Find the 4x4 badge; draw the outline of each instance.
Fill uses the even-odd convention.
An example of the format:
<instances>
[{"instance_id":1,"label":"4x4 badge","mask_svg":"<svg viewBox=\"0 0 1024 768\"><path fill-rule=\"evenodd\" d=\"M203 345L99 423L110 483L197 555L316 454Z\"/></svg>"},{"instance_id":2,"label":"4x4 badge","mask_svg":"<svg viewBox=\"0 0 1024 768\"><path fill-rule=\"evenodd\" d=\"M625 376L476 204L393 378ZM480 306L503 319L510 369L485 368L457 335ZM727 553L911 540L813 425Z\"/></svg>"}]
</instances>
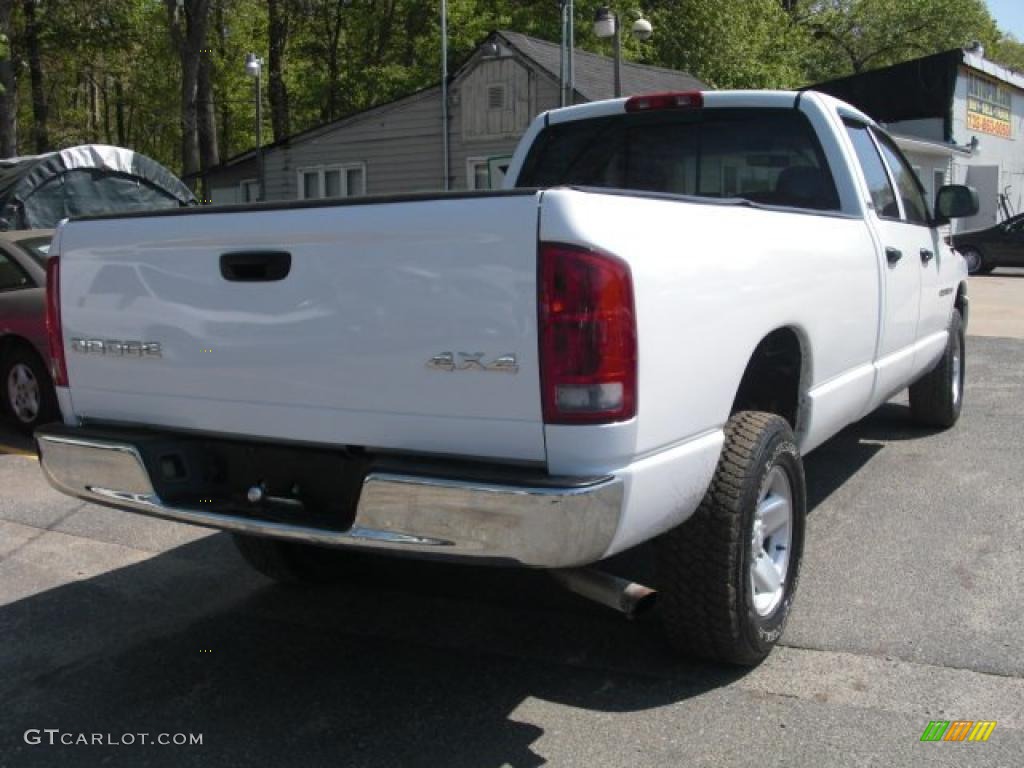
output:
<instances>
[{"instance_id":1,"label":"4x4 badge","mask_svg":"<svg viewBox=\"0 0 1024 768\"><path fill-rule=\"evenodd\" d=\"M489 362L484 361L485 353L444 352L433 356L427 361L427 367L433 370L449 372L473 370L514 374L518 373L519 368L515 354L504 354Z\"/></svg>"}]
</instances>

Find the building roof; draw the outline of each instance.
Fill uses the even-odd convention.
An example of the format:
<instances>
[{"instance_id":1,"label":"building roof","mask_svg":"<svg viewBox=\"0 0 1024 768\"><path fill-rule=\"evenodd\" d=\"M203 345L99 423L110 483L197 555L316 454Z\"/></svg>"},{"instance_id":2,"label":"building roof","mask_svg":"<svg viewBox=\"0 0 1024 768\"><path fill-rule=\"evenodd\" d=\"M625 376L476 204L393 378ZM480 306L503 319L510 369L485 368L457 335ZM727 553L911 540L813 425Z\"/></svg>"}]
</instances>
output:
<instances>
[{"instance_id":1,"label":"building roof","mask_svg":"<svg viewBox=\"0 0 1024 768\"><path fill-rule=\"evenodd\" d=\"M670 91L701 90L707 89L707 85L685 72L624 61L622 71L622 86L624 95ZM576 49L574 59L574 78L576 92L588 102L614 98L614 60L610 57ZM555 80L560 79L562 49L559 44L515 32L503 30L497 33L508 45L549 73Z\"/></svg>"},{"instance_id":2,"label":"building roof","mask_svg":"<svg viewBox=\"0 0 1024 768\"><path fill-rule=\"evenodd\" d=\"M889 133L893 139L902 150L924 155L952 157L954 156L969 157L973 154L969 147L960 146L952 143L938 142L904 134Z\"/></svg>"},{"instance_id":3,"label":"building roof","mask_svg":"<svg viewBox=\"0 0 1024 768\"><path fill-rule=\"evenodd\" d=\"M806 88L826 93L855 106L882 124L915 119L942 118L944 122L944 134L947 141L952 140L952 103L958 75L962 66L982 72L1015 87L1024 89L1024 77L985 59L975 53L959 49L954 49L809 86Z\"/></svg>"},{"instance_id":4,"label":"building roof","mask_svg":"<svg viewBox=\"0 0 1024 768\"><path fill-rule=\"evenodd\" d=\"M705 90L708 85L686 73L675 70L623 61L622 86L624 95L670 91ZM610 57L575 49L574 62L575 90L584 101L595 101L614 98L614 60ZM560 80L561 62L561 48L559 44L511 31L502 30L491 33L477 48L474 54L485 44L497 38L556 80ZM439 88L440 84L436 83L412 94L344 116L333 121L314 126L264 146L264 151L320 134L361 118L371 112L402 104L407 100ZM248 161L255 161L256 155L254 147L222 161L219 165L191 175L196 177L226 169ZM474 58L472 54L463 66L455 70L450 79L456 81Z\"/></svg>"}]
</instances>

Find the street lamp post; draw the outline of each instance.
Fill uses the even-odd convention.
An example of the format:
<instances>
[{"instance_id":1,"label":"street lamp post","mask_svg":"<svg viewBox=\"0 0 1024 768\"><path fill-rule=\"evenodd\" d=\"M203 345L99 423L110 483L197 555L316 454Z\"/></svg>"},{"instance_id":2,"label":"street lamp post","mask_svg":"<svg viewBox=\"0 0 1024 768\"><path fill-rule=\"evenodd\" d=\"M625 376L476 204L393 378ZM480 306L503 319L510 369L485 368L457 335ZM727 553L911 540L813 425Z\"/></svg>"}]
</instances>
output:
<instances>
[{"instance_id":1,"label":"street lamp post","mask_svg":"<svg viewBox=\"0 0 1024 768\"><path fill-rule=\"evenodd\" d=\"M621 23L619 15L607 7L601 7L596 11L593 28L595 35L602 39L613 38L614 50L614 94L616 98L622 97L622 46ZM632 26L632 33L635 38L642 41L649 40L653 33L653 27L648 20L640 16Z\"/></svg>"},{"instance_id":2,"label":"street lamp post","mask_svg":"<svg viewBox=\"0 0 1024 768\"><path fill-rule=\"evenodd\" d=\"M262 107L261 86L262 68L265 61L254 53L249 53L246 57L245 68L247 75L254 78L256 111L256 149L258 185L257 201L265 201L265 173L262 143Z\"/></svg>"}]
</instances>

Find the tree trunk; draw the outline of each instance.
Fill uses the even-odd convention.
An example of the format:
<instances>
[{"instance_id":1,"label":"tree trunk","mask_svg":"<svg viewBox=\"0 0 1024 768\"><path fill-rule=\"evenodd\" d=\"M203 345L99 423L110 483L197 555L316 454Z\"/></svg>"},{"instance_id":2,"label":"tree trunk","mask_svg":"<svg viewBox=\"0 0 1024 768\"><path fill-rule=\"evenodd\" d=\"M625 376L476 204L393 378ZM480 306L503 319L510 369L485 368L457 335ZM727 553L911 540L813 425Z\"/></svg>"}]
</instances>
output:
<instances>
[{"instance_id":1,"label":"tree trunk","mask_svg":"<svg viewBox=\"0 0 1024 768\"><path fill-rule=\"evenodd\" d=\"M232 153L231 130L232 126L230 100L222 97L218 103L220 113L218 127L220 133L219 148L221 156L225 158L231 157ZM224 19L224 2L222 0L213 5L214 22L219 55L222 61L227 61L227 32Z\"/></svg>"},{"instance_id":2,"label":"tree trunk","mask_svg":"<svg viewBox=\"0 0 1024 768\"><path fill-rule=\"evenodd\" d=\"M117 144L122 147L126 146L128 142L126 126L125 111L125 101L123 84L119 76L114 79L115 109L115 117Z\"/></svg>"},{"instance_id":3,"label":"tree trunk","mask_svg":"<svg viewBox=\"0 0 1024 768\"><path fill-rule=\"evenodd\" d=\"M98 88L94 74L91 70L87 75L86 85L88 94L88 100L87 98L89 112L88 123L88 133L90 143L98 143L100 118L99 117L99 107Z\"/></svg>"},{"instance_id":4,"label":"tree trunk","mask_svg":"<svg viewBox=\"0 0 1024 768\"><path fill-rule=\"evenodd\" d=\"M179 8L178 0L165 0L171 39L178 53L181 66L181 135L182 173L195 185L195 176L201 169L198 98L201 49L204 47L209 18L210 0L184 0Z\"/></svg>"},{"instance_id":5,"label":"tree trunk","mask_svg":"<svg viewBox=\"0 0 1024 768\"><path fill-rule=\"evenodd\" d=\"M289 94L283 78L286 50L289 33L289 0L268 0L269 30L269 98L273 136L275 141L285 138L290 132Z\"/></svg>"},{"instance_id":6,"label":"tree trunk","mask_svg":"<svg viewBox=\"0 0 1024 768\"><path fill-rule=\"evenodd\" d=\"M339 114L338 98L340 87L340 64L339 45L341 37L344 19L342 13L342 6L339 2L329 29L328 36L327 66L328 80L326 112L326 121L333 121Z\"/></svg>"},{"instance_id":7,"label":"tree trunk","mask_svg":"<svg viewBox=\"0 0 1024 768\"><path fill-rule=\"evenodd\" d=\"M48 131L48 107L44 83L39 40L39 24L36 14L36 0L24 0L23 9L25 20L25 45L29 64L32 100L34 145L37 153L47 152L51 149Z\"/></svg>"},{"instance_id":8,"label":"tree trunk","mask_svg":"<svg viewBox=\"0 0 1024 768\"><path fill-rule=\"evenodd\" d=\"M207 48L201 55L199 67L197 87L198 117L198 137L200 152L200 167L202 171L219 164L218 138L217 134L216 111L213 95L212 82L212 59Z\"/></svg>"},{"instance_id":9,"label":"tree trunk","mask_svg":"<svg viewBox=\"0 0 1024 768\"><path fill-rule=\"evenodd\" d=\"M5 56L0 57L0 157L10 157L18 155L17 138L17 74L11 42L8 42L8 49ZM0 33L4 34L8 41L12 41L11 17L13 0L0 0Z\"/></svg>"}]
</instances>

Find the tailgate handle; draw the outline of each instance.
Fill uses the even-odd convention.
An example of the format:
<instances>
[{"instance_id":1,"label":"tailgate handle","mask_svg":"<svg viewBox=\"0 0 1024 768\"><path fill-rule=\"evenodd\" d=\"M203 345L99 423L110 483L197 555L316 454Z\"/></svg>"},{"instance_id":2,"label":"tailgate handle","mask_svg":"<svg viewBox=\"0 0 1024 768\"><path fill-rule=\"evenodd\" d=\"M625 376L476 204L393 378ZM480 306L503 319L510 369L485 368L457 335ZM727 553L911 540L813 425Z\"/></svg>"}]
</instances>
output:
<instances>
[{"instance_id":1,"label":"tailgate handle","mask_svg":"<svg viewBox=\"0 0 1024 768\"><path fill-rule=\"evenodd\" d=\"M220 258L220 269L222 277L228 281L241 282L267 282L283 280L289 274L291 266L291 253L282 251L242 251L222 254Z\"/></svg>"}]
</instances>

